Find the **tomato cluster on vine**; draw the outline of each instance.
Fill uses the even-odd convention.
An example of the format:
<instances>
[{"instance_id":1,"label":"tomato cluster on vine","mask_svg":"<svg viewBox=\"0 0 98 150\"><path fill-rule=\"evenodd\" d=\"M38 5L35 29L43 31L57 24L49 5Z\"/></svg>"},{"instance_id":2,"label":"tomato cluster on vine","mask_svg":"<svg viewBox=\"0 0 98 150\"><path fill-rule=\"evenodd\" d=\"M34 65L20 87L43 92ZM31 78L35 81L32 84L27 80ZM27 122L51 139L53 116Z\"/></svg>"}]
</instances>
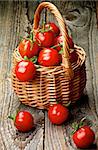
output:
<instances>
[{"instance_id":1,"label":"tomato cluster on vine","mask_svg":"<svg viewBox=\"0 0 98 150\"><path fill-rule=\"evenodd\" d=\"M47 67L56 66L60 65L62 61L62 55L61 55L63 51L63 36L61 35L59 27L54 23L52 22L48 22L50 23L45 24L37 30L36 34L32 33L34 32L32 30L28 37L22 39L17 48L20 54L23 59L19 62L17 64L15 68L16 77L21 81L29 81L33 79L34 79L36 72L36 65ZM69 55L69 58L71 63L75 61L77 61L77 55L74 49L74 44L72 39L73 38L68 36L68 44L71 51Z\"/></svg>"}]
</instances>

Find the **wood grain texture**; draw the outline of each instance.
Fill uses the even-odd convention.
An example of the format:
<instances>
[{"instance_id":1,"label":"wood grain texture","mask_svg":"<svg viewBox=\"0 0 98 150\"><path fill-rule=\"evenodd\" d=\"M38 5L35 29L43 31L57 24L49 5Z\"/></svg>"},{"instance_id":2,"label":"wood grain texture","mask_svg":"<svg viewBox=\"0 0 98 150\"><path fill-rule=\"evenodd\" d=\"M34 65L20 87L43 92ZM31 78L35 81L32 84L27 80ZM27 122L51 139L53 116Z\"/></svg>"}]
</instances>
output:
<instances>
[{"instance_id":1,"label":"wood grain texture","mask_svg":"<svg viewBox=\"0 0 98 150\"><path fill-rule=\"evenodd\" d=\"M73 38L74 42L84 48L87 54L86 66L87 78L87 83L84 95L78 103L74 106L70 107L71 117L69 121L65 123L61 126L56 126L51 124L47 116L47 112L29 107L24 105L20 103L12 89L11 84L10 72L12 65L12 51L17 45L19 41L19 36L23 36L27 34L32 27L33 19L34 12L38 4L37 0L32 2L30 1L2 1L0 4L0 150L32 150L77 150L71 139L70 132L71 134L72 126L71 128L72 123L76 121L80 121L81 118L86 117L86 121L88 124L91 123L93 124L93 129L96 133L96 144L92 145L91 150L97 150L98 148L96 145L98 145L98 112L98 78L97 80L98 72L98 31L96 22L95 3L93 2L69 2L65 3L65 1L54 1L54 3L60 10L69 28L69 31ZM11 113L15 114L16 110L25 109L29 111L34 115L35 121L35 126L34 130L28 133L23 134L18 132L15 128L12 121L7 118ZM49 18L52 18L51 13Z\"/></svg>"}]
</instances>

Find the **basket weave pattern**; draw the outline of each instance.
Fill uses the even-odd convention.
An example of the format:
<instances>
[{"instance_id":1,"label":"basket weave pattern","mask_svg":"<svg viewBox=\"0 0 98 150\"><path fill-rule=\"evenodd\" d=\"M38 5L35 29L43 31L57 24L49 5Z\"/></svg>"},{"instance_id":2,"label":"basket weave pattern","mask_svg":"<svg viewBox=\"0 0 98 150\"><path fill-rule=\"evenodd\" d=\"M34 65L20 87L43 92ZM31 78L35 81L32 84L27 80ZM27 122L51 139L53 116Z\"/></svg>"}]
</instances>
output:
<instances>
[{"instance_id":1,"label":"basket weave pattern","mask_svg":"<svg viewBox=\"0 0 98 150\"><path fill-rule=\"evenodd\" d=\"M62 55L62 63L60 66L46 67L40 66L40 69L36 64L37 69L35 78L32 81L28 82L22 82L18 80L15 74L15 66L19 61L23 59L17 50L18 49L14 50L13 56L13 60L12 79L12 85L15 92L18 96L20 101L25 104L30 106L35 107L42 109L48 109L49 105L52 104L59 102L65 105L69 103L75 103L81 96L85 87L86 83L86 79L85 62L85 58L86 56L84 51L82 48L75 45L75 49L77 54L78 54L78 58L77 62L71 63L70 64L69 54L70 50L68 46L68 34L66 26L63 19L61 15L57 9L54 5L48 2L42 2L38 7L35 13L34 20L33 29L35 33L38 28L38 26L40 18L40 14L43 8L48 8L54 15L57 20L60 27L61 33L63 37L64 41L63 42L63 47L64 51Z\"/></svg>"}]
</instances>

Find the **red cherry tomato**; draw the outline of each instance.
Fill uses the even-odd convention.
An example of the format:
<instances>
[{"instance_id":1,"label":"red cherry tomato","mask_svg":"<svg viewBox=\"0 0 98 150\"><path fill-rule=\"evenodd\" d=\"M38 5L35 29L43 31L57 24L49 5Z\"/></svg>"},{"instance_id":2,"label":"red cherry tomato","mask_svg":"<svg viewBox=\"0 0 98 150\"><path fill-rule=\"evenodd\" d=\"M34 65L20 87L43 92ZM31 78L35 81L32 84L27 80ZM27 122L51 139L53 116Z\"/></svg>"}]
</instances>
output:
<instances>
[{"instance_id":1,"label":"red cherry tomato","mask_svg":"<svg viewBox=\"0 0 98 150\"><path fill-rule=\"evenodd\" d=\"M61 60L60 54L57 52L58 51L52 48L44 48L44 49L40 51L38 59L38 63L43 66L48 66L46 67L51 66L55 66L60 64Z\"/></svg>"},{"instance_id":2,"label":"red cherry tomato","mask_svg":"<svg viewBox=\"0 0 98 150\"><path fill-rule=\"evenodd\" d=\"M60 51L62 47L61 45L63 45L63 38L62 35L60 35L58 36L54 39L54 44L56 47L55 49L57 49L58 51ZM69 44L69 48L73 49L74 48L74 44L72 39L72 37L68 37L68 44ZM60 44L62 44L60 45ZM57 45L57 46L56 45Z\"/></svg>"},{"instance_id":3,"label":"red cherry tomato","mask_svg":"<svg viewBox=\"0 0 98 150\"><path fill-rule=\"evenodd\" d=\"M60 34L60 30L58 26L54 23L53 22L49 22L49 23L45 25L46 30L48 28L49 30L49 27L51 31L52 30L53 31L55 36L58 36Z\"/></svg>"},{"instance_id":4,"label":"red cherry tomato","mask_svg":"<svg viewBox=\"0 0 98 150\"><path fill-rule=\"evenodd\" d=\"M54 40L54 45L57 47L55 49L59 51L61 50L62 46L60 44L64 45L63 44L63 37L61 35L57 36Z\"/></svg>"},{"instance_id":5,"label":"red cherry tomato","mask_svg":"<svg viewBox=\"0 0 98 150\"><path fill-rule=\"evenodd\" d=\"M82 127L75 132L72 137L74 142L78 148L89 148L89 146L93 143L95 139L95 135L92 129L88 126L84 126Z\"/></svg>"},{"instance_id":6,"label":"red cherry tomato","mask_svg":"<svg viewBox=\"0 0 98 150\"><path fill-rule=\"evenodd\" d=\"M17 64L15 68L15 72L17 77L20 81L29 81L33 79L35 75L36 71L35 64L34 66L33 62L27 60L23 60L21 61Z\"/></svg>"},{"instance_id":7,"label":"red cherry tomato","mask_svg":"<svg viewBox=\"0 0 98 150\"><path fill-rule=\"evenodd\" d=\"M72 37L69 36L68 39L69 44L69 48L73 49L74 47L74 45Z\"/></svg>"},{"instance_id":8,"label":"red cherry tomato","mask_svg":"<svg viewBox=\"0 0 98 150\"><path fill-rule=\"evenodd\" d=\"M62 47L62 46L58 44L62 44L63 46L63 38L60 34L60 36L57 36L54 41L54 45L57 47L54 48L58 51L60 51ZM70 59L71 64L72 63L77 61L78 57L78 56L75 50L71 50L69 55ZM71 37L69 37L69 40L70 48L74 48L74 44ZM56 45L57 45L58 46L56 46Z\"/></svg>"},{"instance_id":9,"label":"red cherry tomato","mask_svg":"<svg viewBox=\"0 0 98 150\"><path fill-rule=\"evenodd\" d=\"M34 119L30 112L26 111L19 111L16 116L15 119L15 120L14 124L17 129L22 132L27 132L31 130L34 126Z\"/></svg>"},{"instance_id":10,"label":"red cherry tomato","mask_svg":"<svg viewBox=\"0 0 98 150\"><path fill-rule=\"evenodd\" d=\"M69 57L70 55L70 62L72 63L77 61L78 59L78 55L74 49L72 52L71 50Z\"/></svg>"},{"instance_id":11,"label":"red cherry tomato","mask_svg":"<svg viewBox=\"0 0 98 150\"><path fill-rule=\"evenodd\" d=\"M32 42L29 40L23 39L20 43L18 47L20 55L24 58L24 56L27 56L28 58L32 58L33 56L38 55L40 49L37 43L36 42Z\"/></svg>"},{"instance_id":12,"label":"red cherry tomato","mask_svg":"<svg viewBox=\"0 0 98 150\"><path fill-rule=\"evenodd\" d=\"M63 123L68 119L69 115L69 110L65 107L60 104L54 104L54 105L49 107L48 113L48 117L50 121L54 124L55 124L59 125Z\"/></svg>"},{"instance_id":13,"label":"red cherry tomato","mask_svg":"<svg viewBox=\"0 0 98 150\"><path fill-rule=\"evenodd\" d=\"M53 45L54 37L54 33L53 32L49 30L49 31L40 32L40 31L36 33L35 38L38 43L43 47L49 47Z\"/></svg>"}]
</instances>

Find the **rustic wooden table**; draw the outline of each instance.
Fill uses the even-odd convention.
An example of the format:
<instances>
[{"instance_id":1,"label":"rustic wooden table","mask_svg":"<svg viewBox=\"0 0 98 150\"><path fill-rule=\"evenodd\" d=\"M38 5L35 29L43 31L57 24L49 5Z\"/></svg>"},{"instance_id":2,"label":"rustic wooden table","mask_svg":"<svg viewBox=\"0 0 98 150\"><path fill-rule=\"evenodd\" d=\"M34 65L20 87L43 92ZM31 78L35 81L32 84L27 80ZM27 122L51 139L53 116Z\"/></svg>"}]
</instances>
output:
<instances>
[{"instance_id":1,"label":"rustic wooden table","mask_svg":"<svg viewBox=\"0 0 98 150\"><path fill-rule=\"evenodd\" d=\"M87 82L83 97L81 99L75 106L71 108L71 115L72 113L71 119L67 123L60 126L52 125L49 121L47 117L47 111L37 109L28 107L20 103L17 97L13 91L11 85L11 79L10 72L12 65L12 54L13 50L17 45L19 41L19 36L23 36L27 34L28 30L32 28L33 18L34 12L37 6L40 1L18 1L11 0L7 1L0 1L0 150L77 150L71 139L70 133L72 129L71 126L73 122L78 121L85 116L87 123L92 123L92 127L96 134L96 140L94 144L88 149L97 150L98 140L98 77L97 79L98 71L98 31L96 21L96 7L94 2L78 2L74 1L66 2L58 0L59 1L54 1L55 4L61 12L68 26L73 38L74 42L84 48L86 52L87 56L86 62ZM34 130L28 133L19 133L15 128L12 121L8 117L9 114L13 113L17 110L24 109L28 110L33 113L35 120L36 125Z\"/></svg>"}]
</instances>

